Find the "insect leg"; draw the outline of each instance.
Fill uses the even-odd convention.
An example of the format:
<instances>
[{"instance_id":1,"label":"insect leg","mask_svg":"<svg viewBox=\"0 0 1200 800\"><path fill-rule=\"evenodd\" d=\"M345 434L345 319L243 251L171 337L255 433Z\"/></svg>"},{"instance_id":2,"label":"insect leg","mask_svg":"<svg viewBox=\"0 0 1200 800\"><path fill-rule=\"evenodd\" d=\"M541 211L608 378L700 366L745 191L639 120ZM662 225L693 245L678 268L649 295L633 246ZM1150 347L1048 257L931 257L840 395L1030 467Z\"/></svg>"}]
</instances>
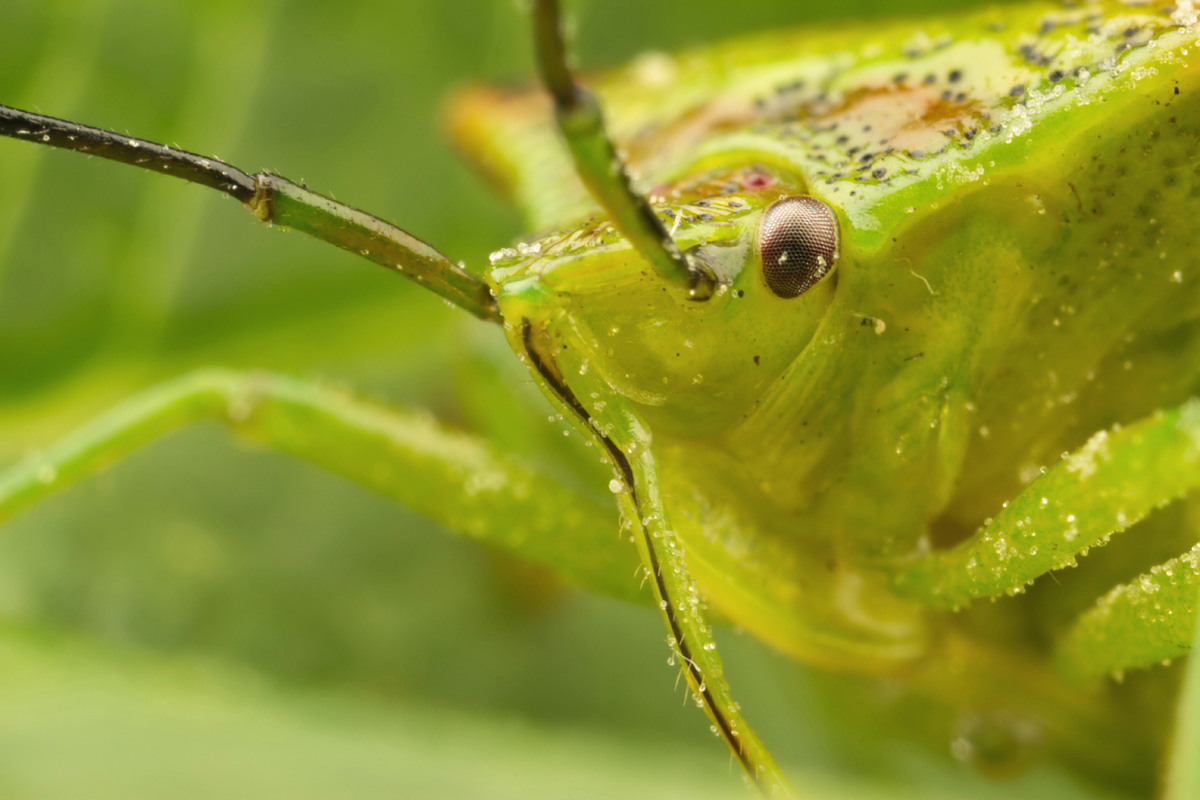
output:
<instances>
[{"instance_id":1,"label":"insect leg","mask_svg":"<svg viewBox=\"0 0 1200 800\"><path fill-rule=\"evenodd\" d=\"M462 269L429 245L389 223L267 172L252 175L221 161L141 139L0 105L0 135L93 155L176 177L221 191L237 199L262 221L299 230L405 275L484 320L501 321L493 295L485 283Z\"/></svg>"},{"instance_id":2,"label":"insect leg","mask_svg":"<svg viewBox=\"0 0 1200 800\"><path fill-rule=\"evenodd\" d=\"M1077 619L1058 645L1056 656L1060 667L1068 674L1083 678L1099 676L1134 668L1143 667L1184 655L1191 650L1197 618L1197 602L1200 597L1200 544L1187 553L1155 567L1131 581L1116 587L1102 597Z\"/></svg>"},{"instance_id":3,"label":"insect leg","mask_svg":"<svg viewBox=\"0 0 1200 800\"><path fill-rule=\"evenodd\" d=\"M580 177L595 200L609 213L618 229L665 280L687 291L689 299L706 300L712 296L716 283L710 268L680 250L647 200L634 188L629 174L605 128L602 111L595 95L575 82L567 63L558 0L536 0L533 10L534 36L542 81L553 98L559 127L573 156Z\"/></svg>"},{"instance_id":4,"label":"insect leg","mask_svg":"<svg viewBox=\"0 0 1200 800\"><path fill-rule=\"evenodd\" d=\"M1043 573L1075 564L1076 558L1146 516L1150 511L1200 486L1200 400L1194 400L1126 426L1096 433L1082 448L1066 455L1026 487L969 539L950 549L925 556L911 565L894 567L896 589L929 605L957 608L976 598L1017 592Z\"/></svg>"},{"instance_id":5,"label":"insect leg","mask_svg":"<svg viewBox=\"0 0 1200 800\"><path fill-rule=\"evenodd\" d=\"M37 500L112 463L139 446L175 428L203 419L219 420L238 434L332 471L435 520L451 530L551 567L573 582L594 590L645 603L648 598L632 575L637 555L613 540L616 519L613 507L580 495L474 437L445 429L427 414L409 411L360 398L342 389L276 374L210 369L193 372L143 392L71 434L37 456L0 474L0 523Z\"/></svg>"},{"instance_id":6,"label":"insect leg","mask_svg":"<svg viewBox=\"0 0 1200 800\"><path fill-rule=\"evenodd\" d=\"M1190 658L1181 693L1176 705L1175 729L1167 773L1164 797L1168 800L1192 800L1200 796L1200 760L1195 756L1200 750L1200 658ZM1200 626L1193 635L1193 649L1200 653ZM1192 600L1197 600L1194 586Z\"/></svg>"}]
</instances>

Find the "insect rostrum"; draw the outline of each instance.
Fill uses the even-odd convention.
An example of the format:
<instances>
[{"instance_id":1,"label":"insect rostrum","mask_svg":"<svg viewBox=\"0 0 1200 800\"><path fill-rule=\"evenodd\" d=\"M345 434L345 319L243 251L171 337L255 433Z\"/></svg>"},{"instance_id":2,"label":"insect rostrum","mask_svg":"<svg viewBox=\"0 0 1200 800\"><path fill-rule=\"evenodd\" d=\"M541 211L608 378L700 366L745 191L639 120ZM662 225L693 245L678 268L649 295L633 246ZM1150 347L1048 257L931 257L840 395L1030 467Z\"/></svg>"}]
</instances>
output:
<instances>
[{"instance_id":1,"label":"insect rostrum","mask_svg":"<svg viewBox=\"0 0 1200 800\"><path fill-rule=\"evenodd\" d=\"M693 690L746 768L783 786L726 692L704 611L735 622L781 651L826 668L891 677L953 705L1036 720L1042 752L1102 781L1144 786L1170 720L1149 702L1100 679L1182 655L1190 645L1196 583L1189 528L1154 541L1113 539L1121 557L1079 558L1195 486L1194 283L1189 277L1195 197L1194 12L1190 6L1094 4L981 13L940 23L776 35L771 46L723 45L599 74L588 82L665 232L713 286L699 298L616 225L590 205L539 91L463 90L447 112L452 134L542 232L494 255L485 276L510 344L541 389L613 469L626 557L636 546ZM182 380L13 472L5 485L12 509L127 447L105 444L132 429L152 433L179 419L216 415L251 436L385 491L389 480L327 452L332 442L383 437L396 464L419 450L410 429L384 422L386 411L283 379L219 372ZM759 232L767 209L790 196L836 216L835 255L797 281L777 279ZM547 557L549 534L572 495L547 489L533 505L545 518L503 544L561 567L578 582L632 595L609 565L597 566L578 553ZM522 481L435 446L423 456L455 463L498 500ZM430 515L488 540L499 524L432 508ZM1038 578L1078 562L1083 568L1058 584ZM1167 691L1179 671L1151 676ZM1149 731L1127 722L1159 713ZM972 602L997 596L994 610ZM37 140L29 127L8 133Z\"/></svg>"}]
</instances>

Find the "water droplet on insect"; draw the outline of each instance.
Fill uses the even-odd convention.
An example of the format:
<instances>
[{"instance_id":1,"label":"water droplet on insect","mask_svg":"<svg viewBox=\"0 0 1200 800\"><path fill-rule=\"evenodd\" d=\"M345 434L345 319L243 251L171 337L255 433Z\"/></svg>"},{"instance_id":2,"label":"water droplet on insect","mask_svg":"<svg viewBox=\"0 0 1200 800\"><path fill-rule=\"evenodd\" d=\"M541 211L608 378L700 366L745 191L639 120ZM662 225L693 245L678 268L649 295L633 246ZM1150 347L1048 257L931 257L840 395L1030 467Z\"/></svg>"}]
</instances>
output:
<instances>
[{"instance_id":1,"label":"water droplet on insect","mask_svg":"<svg viewBox=\"0 0 1200 800\"><path fill-rule=\"evenodd\" d=\"M499 261L517 256L518 252L514 249L510 248L505 248L492 252L489 256L489 261L491 264L495 264Z\"/></svg>"},{"instance_id":2,"label":"water droplet on insect","mask_svg":"<svg viewBox=\"0 0 1200 800\"><path fill-rule=\"evenodd\" d=\"M622 488L622 483L615 478L609 481L608 487L611 493L617 494L621 492Z\"/></svg>"},{"instance_id":3,"label":"water droplet on insect","mask_svg":"<svg viewBox=\"0 0 1200 800\"><path fill-rule=\"evenodd\" d=\"M1036 721L1008 712L997 712L986 714L967 713L961 716L956 727L956 734L950 744L951 753L956 759L969 764L985 774L994 777L1011 777L1025 770L1032 762L1041 741L1041 730Z\"/></svg>"}]
</instances>

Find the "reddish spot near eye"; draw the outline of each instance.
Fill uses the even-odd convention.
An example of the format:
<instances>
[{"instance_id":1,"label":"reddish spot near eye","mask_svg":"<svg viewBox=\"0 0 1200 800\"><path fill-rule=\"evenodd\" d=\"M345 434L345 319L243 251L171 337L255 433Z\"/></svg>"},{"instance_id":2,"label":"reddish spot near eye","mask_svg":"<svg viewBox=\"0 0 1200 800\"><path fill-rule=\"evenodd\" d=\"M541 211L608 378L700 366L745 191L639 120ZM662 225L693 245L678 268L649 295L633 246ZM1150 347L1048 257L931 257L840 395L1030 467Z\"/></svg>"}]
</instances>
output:
<instances>
[{"instance_id":1,"label":"reddish spot near eye","mask_svg":"<svg viewBox=\"0 0 1200 800\"><path fill-rule=\"evenodd\" d=\"M744 189L750 191L762 190L770 186L774 183L774 179L770 176L762 172L752 171L743 177L742 184Z\"/></svg>"}]
</instances>

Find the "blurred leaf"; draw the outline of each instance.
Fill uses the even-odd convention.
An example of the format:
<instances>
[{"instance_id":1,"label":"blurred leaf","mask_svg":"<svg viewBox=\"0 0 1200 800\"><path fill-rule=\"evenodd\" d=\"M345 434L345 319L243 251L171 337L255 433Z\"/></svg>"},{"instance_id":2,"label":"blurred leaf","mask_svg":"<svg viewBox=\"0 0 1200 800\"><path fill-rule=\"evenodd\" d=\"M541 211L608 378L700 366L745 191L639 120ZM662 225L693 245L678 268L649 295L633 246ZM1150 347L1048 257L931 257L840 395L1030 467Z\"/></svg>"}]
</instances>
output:
<instances>
[{"instance_id":1,"label":"blurred leaf","mask_svg":"<svg viewBox=\"0 0 1200 800\"><path fill-rule=\"evenodd\" d=\"M201 662L175 662L7 629L0 650L0 795L17 798L263 798L364 798L381 797L464 798L590 797L701 798L746 797L741 778L703 749L629 743L574 728L538 729L517 720L471 716L434 708L385 703L346 693L282 691L248 675Z\"/></svg>"},{"instance_id":2,"label":"blurred leaf","mask_svg":"<svg viewBox=\"0 0 1200 800\"><path fill-rule=\"evenodd\" d=\"M454 798L730 798L751 796L740 775L706 749L662 742L638 742L568 726L533 726L515 719L462 714L442 708L385 702L356 693L282 690L250 673L195 660L169 660L7 626L0 637L0 795L16 798L271 797L305 798L388 797ZM939 774L924 764L926 787L920 791L806 771L794 775L803 797L815 799L952 798L969 791L951 774ZM1024 799L1075 795L1070 784L1044 776L1008 787ZM1008 790L997 787L969 793L978 798L1006 796ZM920 757L911 760L913 769L922 769Z\"/></svg>"}]
</instances>

